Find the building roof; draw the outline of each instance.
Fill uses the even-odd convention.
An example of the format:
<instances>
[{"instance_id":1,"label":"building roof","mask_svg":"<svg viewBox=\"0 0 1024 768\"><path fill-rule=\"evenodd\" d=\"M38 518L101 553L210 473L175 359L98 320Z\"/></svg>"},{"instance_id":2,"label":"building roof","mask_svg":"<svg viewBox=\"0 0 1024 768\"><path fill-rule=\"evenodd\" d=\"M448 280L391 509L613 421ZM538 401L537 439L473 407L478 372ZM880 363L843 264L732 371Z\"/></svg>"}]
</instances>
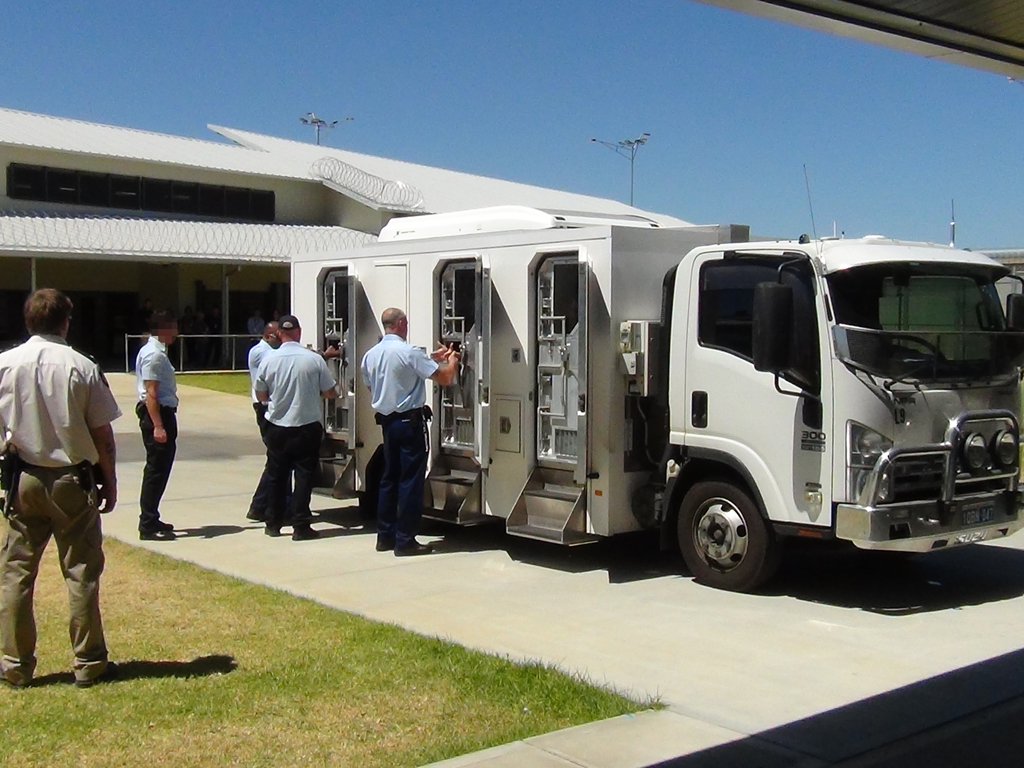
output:
<instances>
[{"instance_id":1,"label":"building roof","mask_svg":"<svg viewBox=\"0 0 1024 768\"><path fill-rule=\"evenodd\" d=\"M510 204L523 205L553 212L593 213L612 215L642 215L664 226L679 226L689 223L671 216L644 211L612 200L442 169L212 125L208 127L233 143L210 141L0 108L0 144L91 156L97 156L270 177L287 178L321 184L379 210L409 213L442 213L472 208Z\"/></svg>"},{"instance_id":2,"label":"building roof","mask_svg":"<svg viewBox=\"0 0 1024 768\"><path fill-rule=\"evenodd\" d=\"M444 213L469 209L514 204L556 213L592 213L625 216L643 216L663 226L684 226L690 223L674 217L645 211L613 200L568 192L422 165L285 139L210 124L210 129L243 146L292 160L297 167L322 169L330 166L353 169L379 180L385 180L411 191L405 206L394 206L399 210L413 210L426 213ZM343 181L329 186L345 193L355 192L359 198L359 190L350 189ZM318 170L312 175L324 178ZM384 201L380 207L392 208Z\"/></svg>"},{"instance_id":3,"label":"building roof","mask_svg":"<svg viewBox=\"0 0 1024 768\"><path fill-rule=\"evenodd\" d=\"M124 159L275 177L310 179L308 169L269 153L219 141L208 141L153 132L0 108L0 145L18 146L93 156Z\"/></svg>"},{"instance_id":4,"label":"building roof","mask_svg":"<svg viewBox=\"0 0 1024 768\"><path fill-rule=\"evenodd\" d=\"M375 236L342 227L257 224L173 220L139 217L79 216L0 211L0 254L11 256L63 256L72 255L111 260L183 261L237 263L241 262L290 263L292 253L332 251L357 247L376 240Z\"/></svg>"}]
</instances>

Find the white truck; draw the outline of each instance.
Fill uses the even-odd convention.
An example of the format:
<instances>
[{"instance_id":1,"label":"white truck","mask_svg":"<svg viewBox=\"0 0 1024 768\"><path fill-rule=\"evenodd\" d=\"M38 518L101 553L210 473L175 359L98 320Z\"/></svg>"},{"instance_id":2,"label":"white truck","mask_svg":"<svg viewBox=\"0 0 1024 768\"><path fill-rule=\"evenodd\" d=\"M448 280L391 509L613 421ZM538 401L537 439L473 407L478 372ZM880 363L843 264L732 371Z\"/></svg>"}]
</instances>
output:
<instances>
[{"instance_id":1,"label":"white truck","mask_svg":"<svg viewBox=\"0 0 1024 768\"><path fill-rule=\"evenodd\" d=\"M392 220L377 243L355 250L296 256L292 269L293 311L320 336L307 342L341 345L345 352L335 363L342 396L327 405L323 482L337 498L363 493L373 484L373 457L381 437L358 373L360 357L381 337L380 314L388 306L406 309L412 343L432 350L438 341L458 346L463 355L459 378L450 388L431 387L430 466L424 501L425 515L463 525L502 518L508 533L571 546L639 529L660 528L663 543L676 543L696 579L722 589L751 590L773 575L786 538L845 539L867 549L921 552L1004 537L1024 526L1018 489L1021 365L1024 360L1024 295L1012 293L1003 308L996 285L1009 271L988 257L955 248L880 238L749 242L745 226L662 227L643 219L614 219L505 207Z\"/></svg>"}]
</instances>

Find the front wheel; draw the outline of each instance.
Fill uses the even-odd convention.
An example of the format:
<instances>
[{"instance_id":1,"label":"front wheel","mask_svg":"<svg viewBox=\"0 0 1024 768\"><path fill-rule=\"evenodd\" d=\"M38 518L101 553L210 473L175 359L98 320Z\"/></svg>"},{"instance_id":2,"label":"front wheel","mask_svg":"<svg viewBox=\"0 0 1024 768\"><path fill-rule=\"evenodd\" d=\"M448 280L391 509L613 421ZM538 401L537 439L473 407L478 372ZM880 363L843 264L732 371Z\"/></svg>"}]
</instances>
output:
<instances>
[{"instance_id":1,"label":"front wheel","mask_svg":"<svg viewBox=\"0 0 1024 768\"><path fill-rule=\"evenodd\" d=\"M730 591L745 592L755 589L773 576L778 567L781 556L780 544L746 491L729 482L721 481L708 481L695 484L686 494L681 504L678 519L678 539L683 558L696 580L709 586Z\"/></svg>"}]
</instances>

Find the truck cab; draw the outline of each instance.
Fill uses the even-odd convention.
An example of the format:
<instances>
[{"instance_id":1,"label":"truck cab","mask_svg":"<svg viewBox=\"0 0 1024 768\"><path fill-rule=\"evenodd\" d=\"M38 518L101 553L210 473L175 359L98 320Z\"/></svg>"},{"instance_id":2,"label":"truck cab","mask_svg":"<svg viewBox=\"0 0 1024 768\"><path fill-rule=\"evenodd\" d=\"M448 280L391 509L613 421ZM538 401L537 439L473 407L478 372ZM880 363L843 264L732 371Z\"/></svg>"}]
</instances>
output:
<instances>
[{"instance_id":1,"label":"truck cab","mask_svg":"<svg viewBox=\"0 0 1024 768\"><path fill-rule=\"evenodd\" d=\"M860 548L922 552L1005 537L1022 527L1019 479L1020 384L1024 345L1020 294L1010 295L1005 313L995 286L1009 271L988 257L948 247L871 237L862 239L759 243L697 248L685 257L666 281L661 333L668 426L661 511L663 526L674 533L687 564L699 580L725 589L750 590L773 574L786 537L848 540Z\"/></svg>"}]
</instances>

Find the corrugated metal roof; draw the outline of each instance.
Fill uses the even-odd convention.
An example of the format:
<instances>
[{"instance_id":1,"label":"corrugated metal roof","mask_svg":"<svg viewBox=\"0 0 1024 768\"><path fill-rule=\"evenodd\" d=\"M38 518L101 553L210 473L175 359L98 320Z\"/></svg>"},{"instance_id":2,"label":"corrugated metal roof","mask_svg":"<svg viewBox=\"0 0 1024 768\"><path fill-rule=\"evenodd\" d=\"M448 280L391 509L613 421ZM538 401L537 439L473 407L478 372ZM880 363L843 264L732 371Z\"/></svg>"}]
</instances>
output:
<instances>
[{"instance_id":1,"label":"corrugated metal roof","mask_svg":"<svg viewBox=\"0 0 1024 768\"><path fill-rule=\"evenodd\" d=\"M304 252L334 251L357 247L376 240L375 236L342 227L329 227L186 221L145 218L90 216L72 217L40 213L0 212L0 255L15 256L50 255L72 255L117 260L248 262L290 263L292 254Z\"/></svg>"},{"instance_id":2,"label":"corrugated metal roof","mask_svg":"<svg viewBox=\"0 0 1024 768\"><path fill-rule=\"evenodd\" d=\"M613 200L410 163L212 125L208 127L235 144L227 144L0 108L0 145L33 147L38 149L274 177L289 178L323 184L333 190L380 209L407 212L441 213L498 205L521 205L540 209L614 215L643 215L665 226L681 226L689 223L671 216L647 212Z\"/></svg>"},{"instance_id":3,"label":"corrugated metal roof","mask_svg":"<svg viewBox=\"0 0 1024 768\"><path fill-rule=\"evenodd\" d=\"M273 137L214 125L209 128L244 146L262 150L310 168L326 159L333 158L373 176L405 185L422 194L422 212L443 213L477 208L512 204L541 209L619 215L643 215L665 226L683 226L689 223L675 217L644 211L617 201L486 177Z\"/></svg>"},{"instance_id":4,"label":"corrugated metal roof","mask_svg":"<svg viewBox=\"0 0 1024 768\"><path fill-rule=\"evenodd\" d=\"M309 168L270 153L223 142L208 141L121 127L0 108L0 145L20 146L95 156L116 158L284 178L309 179Z\"/></svg>"}]
</instances>

